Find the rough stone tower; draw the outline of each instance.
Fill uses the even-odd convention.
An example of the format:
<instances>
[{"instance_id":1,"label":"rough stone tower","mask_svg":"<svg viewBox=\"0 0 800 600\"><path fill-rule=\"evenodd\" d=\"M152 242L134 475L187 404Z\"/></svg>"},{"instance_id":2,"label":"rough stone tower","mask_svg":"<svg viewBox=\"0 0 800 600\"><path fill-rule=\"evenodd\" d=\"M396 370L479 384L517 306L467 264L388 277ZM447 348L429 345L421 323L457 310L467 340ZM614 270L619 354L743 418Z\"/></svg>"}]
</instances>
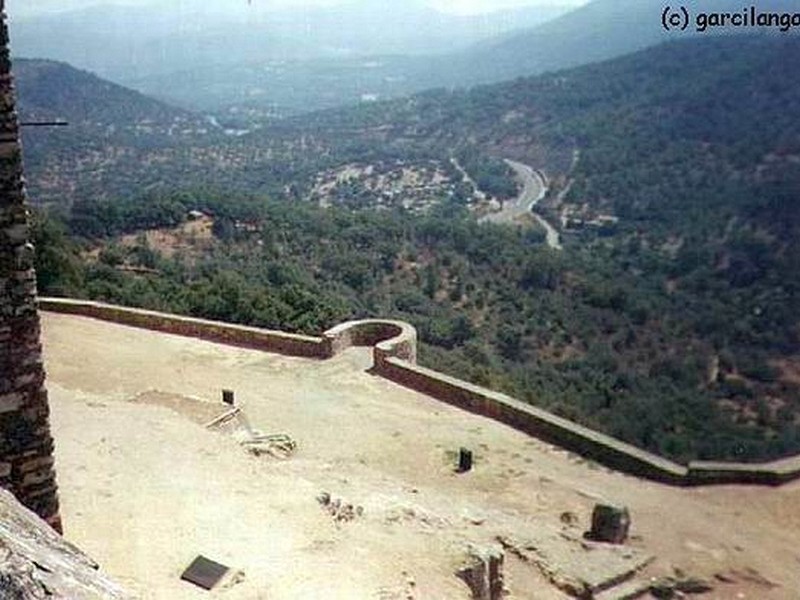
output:
<instances>
[{"instance_id":1,"label":"rough stone tower","mask_svg":"<svg viewBox=\"0 0 800 600\"><path fill-rule=\"evenodd\" d=\"M37 313L33 247L30 242L29 214L24 187L21 151L9 52L9 42L4 0L0 0L0 486L12 492L19 501L35 512L57 530L61 532L53 456L53 443L50 432L48 402L42 358L39 317Z\"/></svg>"}]
</instances>

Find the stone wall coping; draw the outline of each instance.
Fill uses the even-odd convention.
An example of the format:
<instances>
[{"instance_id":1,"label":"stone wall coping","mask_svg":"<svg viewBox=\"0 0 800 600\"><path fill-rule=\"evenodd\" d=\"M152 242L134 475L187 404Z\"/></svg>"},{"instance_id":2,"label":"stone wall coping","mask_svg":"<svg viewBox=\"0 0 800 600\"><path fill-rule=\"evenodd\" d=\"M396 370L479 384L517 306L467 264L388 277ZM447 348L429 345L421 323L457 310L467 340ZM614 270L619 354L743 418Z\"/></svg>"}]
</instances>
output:
<instances>
[{"instance_id":1,"label":"stone wall coping","mask_svg":"<svg viewBox=\"0 0 800 600\"><path fill-rule=\"evenodd\" d=\"M363 319L345 322L337 325L324 332L323 337L336 337L350 330L367 328L375 326L382 327L388 326L396 328L394 335L390 338L379 341L376 345L381 345L387 349L394 343L402 339L416 339L416 329L407 322L397 320L381 319Z\"/></svg>"},{"instance_id":2,"label":"stone wall coping","mask_svg":"<svg viewBox=\"0 0 800 600\"><path fill-rule=\"evenodd\" d=\"M381 326L389 325L398 328L398 336L400 332L407 333L416 331L409 323L403 321L387 319L362 319L344 322L333 327L327 330L323 335L337 335L349 329L357 327L376 325Z\"/></svg>"},{"instance_id":3,"label":"stone wall coping","mask_svg":"<svg viewBox=\"0 0 800 600\"><path fill-rule=\"evenodd\" d=\"M723 471L736 472L751 471L755 469L773 471L773 463L745 463L733 462L711 461L689 461L689 469L692 471Z\"/></svg>"},{"instance_id":4,"label":"stone wall coping","mask_svg":"<svg viewBox=\"0 0 800 600\"><path fill-rule=\"evenodd\" d=\"M689 466L690 472L696 471L741 473L744 472L756 472L767 473L782 477L794 475L800 477L800 456L795 456L769 462L755 463L722 462L720 461L690 461Z\"/></svg>"},{"instance_id":5,"label":"stone wall coping","mask_svg":"<svg viewBox=\"0 0 800 600\"><path fill-rule=\"evenodd\" d=\"M778 460L768 463L773 470L784 475L795 473L800 473L800 456L794 456Z\"/></svg>"}]
</instances>

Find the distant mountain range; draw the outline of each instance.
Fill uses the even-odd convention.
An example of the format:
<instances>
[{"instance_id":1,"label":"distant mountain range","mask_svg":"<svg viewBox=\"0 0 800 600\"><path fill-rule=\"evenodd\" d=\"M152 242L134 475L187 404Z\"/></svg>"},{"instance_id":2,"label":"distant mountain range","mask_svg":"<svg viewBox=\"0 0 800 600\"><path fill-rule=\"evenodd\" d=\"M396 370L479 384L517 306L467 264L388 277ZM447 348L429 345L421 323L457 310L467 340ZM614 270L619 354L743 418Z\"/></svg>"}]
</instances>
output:
<instances>
[{"instance_id":1,"label":"distant mountain range","mask_svg":"<svg viewBox=\"0 0 800 600\"><path fill-rule=\"evenodd\" d=\"M439 79L443 85L460 85L493 82L586 64L626 54L672 39L697 33L692 23L685 33L665 30L662 25L663 0L595 0L551 21L531 29L506 36L499 40L489 40L457 54L447 65L437 65L428 79ZM707 12L741 12L743 7L739 0L709 0L692 9ZM761 12L771 11L794 12L798 4L793 0L765 0L757 4ZM758 30L736 30L728 28L718 33L754 33ZM703 35L711 35L716 32L710 31Z\"/></svg>"},{"instance_id":2,"label":"distant mountain range","mask_svg":"<svg viewBox=\"0 0 800 600\"><path fill-rule=\"evenodd\" d=\"M399 96L435 87L461 87L502 81L612 58L695 32L665 32L661 24L662 0L596 0L570 11L553 0L553 5L470 17L447 15L433 11L420 2L397 3L386 0L362 0L334 8L279 11L264 10L264 4L233 3L214 0L190 12L169 4L146 8L100 7L11 22L15 55L63 60L148 94L188 108L219 113L231 106L255 112L257 117L291 114ZM710 0L702 5L706 12L741 12L739 0ZM763 0L758 7L761 11L794 11L795 0Z\"/></svg>"},{"instance_id":3,"label":"distant mountain range","mask_svg":"<svg viewBox=\"0 0 800 600\"><path fill-rule=\"evenodd\" d=\"M345 57L387 54L416 55L451 51L514 29L535 26L568 11L556 0L550 5L471 16L461 16L437 12L420 1L360 0L330 7L302 7L280 10L271 9L269 3L222 0L193 3L190 11L185 3L164 3L142 6L101 5L80 10L16 19L12 15L11 30L15 55L61 60L119 82L183 71L249 63L264 63L269 61Z\"/></svg>"},{"instance_id":4,"label":"distant mountain range","mask_svg":"<svg viewBox=\"0 0 800 600\"><path fill-rule=\"evenodd\" d=\"M587 64L628 54L663 42L696 35L772 33L782 35L791 35L772 30L726 28L699 34L692 23L685 31L666 31L662 25L662 16L665 6L663 0L594 0L582 6L542 24L496 36L445 55L421 57L385 57L376 61L380 66L371 73L364 68L352 69L348 83L352 85L349 104L358 101L360 92L369 92L379 97L390 97L438 87L457 88L504 81ZM742 12L740 0L709 0L701 6L706 13ZM794 0L765 0L758 5L759 11L795 12L798 6ZM274 94L279 95L282 90L280 77ZM343 87L344 74L337 83ZM304 68L302 64L296 67L301 73Z\"/></svg>"}]
</instances>

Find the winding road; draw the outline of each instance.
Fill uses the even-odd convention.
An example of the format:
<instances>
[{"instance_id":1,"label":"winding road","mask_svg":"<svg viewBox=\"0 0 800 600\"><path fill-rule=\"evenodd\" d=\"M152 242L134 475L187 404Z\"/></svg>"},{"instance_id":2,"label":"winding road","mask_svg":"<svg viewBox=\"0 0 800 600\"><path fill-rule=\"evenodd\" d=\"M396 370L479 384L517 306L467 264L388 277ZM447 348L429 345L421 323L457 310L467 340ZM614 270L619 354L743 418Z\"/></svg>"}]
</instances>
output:
<instances>
[{"instance_id":1,"label":"winding road","mask_svg":"<svg viewBox=\"0 0 800 600\"><path fill-rule=\"evenodd\" d=\"M522 163L506 159L505 161L514 171L523 184L523 188L519 195L514 199L504 202L501 210L482 217L480 222L488 222L506 224L514 223L520 217L530 213L546 231L546 242L551 249L562 250L559 233L552 225L539 215L532 211L533 207L544 198L547 192L547 185L542 175L531 167Z\"/></svg>"}]
</instances>

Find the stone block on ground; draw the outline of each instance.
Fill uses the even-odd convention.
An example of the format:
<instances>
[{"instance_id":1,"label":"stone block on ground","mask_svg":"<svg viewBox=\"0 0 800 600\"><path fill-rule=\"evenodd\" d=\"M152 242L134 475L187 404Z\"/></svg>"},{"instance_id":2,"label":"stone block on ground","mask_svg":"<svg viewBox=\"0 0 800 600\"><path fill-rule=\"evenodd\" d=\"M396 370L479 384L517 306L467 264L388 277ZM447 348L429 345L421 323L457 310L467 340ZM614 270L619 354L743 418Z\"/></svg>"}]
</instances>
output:
<instances>
[{"instance_id":1,"label":"stone block on ground","mask_svg":"<svg viewBox=\"0 0 800 600\"><path fill-rule=\"evenodd\" d=\"M473 600L500 600L504 594L504 578L503 574L504 552L500 546L490 546L481 548L475 547L471 548L463 566L457 571L456 575L467 584L472 592Z\"/></svg>"},{"instance_id":2,"label":"stone block on ground","mask_svg":"<svg viewBox=\"0 0 800 600\"><path fill-rule=\"evenodd\" d=\"M587 534L587 538L594 541L616 544L624 544L627 540L631 522L630 516L628 508L602 504L597 504L593 509L591 530Z\"/></svg>"},{"instance_id":3,"label":"stone block on ground","mask_svg":"<svg viewBox=\"0 0 800 600\"><path fill-rule=\"evenodd\" d=\"M713 586L708 582L701 579L684 576L678 576L664 578L653 583L650 587L650 592L653 597L660 599L667 600L684 597L688 595L701 595L709 593L714 590Z\"/></svg>"}]
</instances>

